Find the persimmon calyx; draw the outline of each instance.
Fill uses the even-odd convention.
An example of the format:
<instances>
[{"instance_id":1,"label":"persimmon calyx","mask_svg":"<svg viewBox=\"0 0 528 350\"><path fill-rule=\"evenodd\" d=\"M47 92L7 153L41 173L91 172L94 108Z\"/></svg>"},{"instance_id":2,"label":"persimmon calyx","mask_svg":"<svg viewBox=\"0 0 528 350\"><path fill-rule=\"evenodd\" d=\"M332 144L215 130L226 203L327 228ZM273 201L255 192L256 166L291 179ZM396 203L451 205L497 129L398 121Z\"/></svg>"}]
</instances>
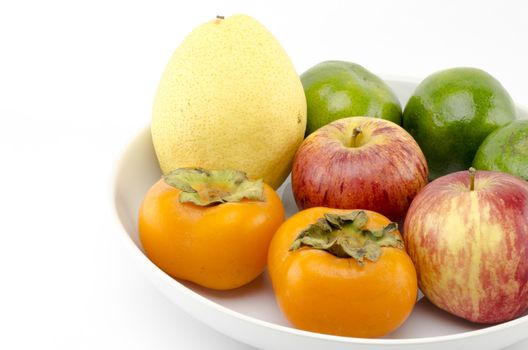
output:
<instances>
[{"instance_id":1,"label":"persimmon calyx","mask_svg":"<svg viewBox=\"0 0 528 350\"><path fill-rule=\"evenodd\" d=\"M243 199L259 201L264 201L264 192L262 180L250 181L245 172L234 170L208 170L201 168L179 168L165 175L164 179L167 184L180 190L179 201L182 203L190 202L200 206L206 206L230 202L239 202Z\"/></svg>"},{"instance_id":2,"label":"persimmon calyx","mask_svg":"<svg viewBox=\"0 0 528 350\"><path fill-rule=\"evenodd\" d=\"M364 266L364 258L374 262L378 260L382 253L381 247L392 247L403 248L403 244L402 240L399 236L392 233L398 229L397 223L392 222L381 229L377 230L369 230L364 228L369 219L365 211L360 210L351 212L341 215L328 213L305 229L298 235L290 247L290 252L305 246L316 249L324 250L340 258L354 258L360 266Z\"/></svg>"}]
</instances>

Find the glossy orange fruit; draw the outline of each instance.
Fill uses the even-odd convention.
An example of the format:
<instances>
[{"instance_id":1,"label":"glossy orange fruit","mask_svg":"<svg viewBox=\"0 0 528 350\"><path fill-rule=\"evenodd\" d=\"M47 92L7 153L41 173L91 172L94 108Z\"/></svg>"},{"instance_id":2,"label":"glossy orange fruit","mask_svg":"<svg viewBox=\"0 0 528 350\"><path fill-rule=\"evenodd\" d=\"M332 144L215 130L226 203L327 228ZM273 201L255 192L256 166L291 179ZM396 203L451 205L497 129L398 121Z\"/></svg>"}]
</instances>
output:
<instances>
[{"instance_id":1,"label":"glossy orange fruit","mask_svg":"<svg viewBox=\"0 0 528 350\"><path fill-rule=\"evenodd\" d=\"M236 202L215 203L201 206L191 202L179 202L181 190L169 185L162 178L151 187L145 196L139 212L139 230L141 243L147 256L160 268L173 277L194 282L209 288L222 290L236 288L250 282L263 272L266 264L268 247L273 234L284 220L284 210L279 197L270 186L263 184L263 200L242 199Z\"/></svg>"},{"instance_id":2,"label":"glossy orange fruit","mask_svg":"<svg viewBox=\"0 0 528 350\"><path fill-rule=\"evenodd\" d=\"M352 238L343 239L343 247L350 243L348 249L356 258L348 256L337 256L345 253L342 249L330 248L334 253L299 243L302 232L329 214L348 215L359 211L343 210L316 207L299 212L283 223L276 233L269 248L268 267L277 301L281 309L290 322L296 327L304 330L335 335L357 337L380 337L393 331L405 321L413 309L417 296L417 280L414 265L404 249L400 234L395 225L382 215L371 211L362 211L366 222L352 231L359 232L372 231L372 239L377 242L375 247L373 242L365 240L361 232L357 242ZM316 231L315 236L305 241L321 240L321 233ZM383 240L390 240L392 246L384 245ZM378 255L377 261L372 261L367 258ZM374 238L378 234L387 238Z\"/></svg>"}]
</instances>

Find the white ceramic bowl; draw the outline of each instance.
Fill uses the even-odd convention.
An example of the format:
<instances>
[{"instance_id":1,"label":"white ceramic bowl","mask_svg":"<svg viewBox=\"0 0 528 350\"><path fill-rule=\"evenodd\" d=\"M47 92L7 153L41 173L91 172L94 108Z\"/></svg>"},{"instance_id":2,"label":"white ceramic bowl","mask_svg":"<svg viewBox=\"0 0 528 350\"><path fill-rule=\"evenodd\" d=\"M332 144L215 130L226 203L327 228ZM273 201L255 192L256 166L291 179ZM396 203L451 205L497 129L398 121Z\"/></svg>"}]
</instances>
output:
<instances>
[{"instance_id":1,"label":"white ceramic bowl","mask_svg":"<svg viewBox=\"0 0 528 350\"><path fill-rule=\"evenodd\" d=\"M305 350L318 349L330 350L337 349L407 349L431 350L436 349L499 349L528 337L528 315L505 323L488 327L470 323L450 315L436 308L424 298L420 299L410 317L401 328L381 339L365 339L333 336L298 330L291 327L278 309L268 277L266 273L250 284L236 290L224 292L212 291L187 282L175 280L163 272L144 255L138 236L137 225L137 216L139 205L147 189L160 178L160 171L153 149L148 127L131 140L118 163L114 179L112 204L115 209L116 229L137 265L166 296L186 312L218 331L247 344L264 349L277 349L296 348ZM409 80L397 79L386 79L404 106L417 84ZM288 216L297 211L291 192L291 187L288 179L279 190ZM520 115L525 118L528 114L525 109L519 108Z\"/></svg>"}]
</instances>

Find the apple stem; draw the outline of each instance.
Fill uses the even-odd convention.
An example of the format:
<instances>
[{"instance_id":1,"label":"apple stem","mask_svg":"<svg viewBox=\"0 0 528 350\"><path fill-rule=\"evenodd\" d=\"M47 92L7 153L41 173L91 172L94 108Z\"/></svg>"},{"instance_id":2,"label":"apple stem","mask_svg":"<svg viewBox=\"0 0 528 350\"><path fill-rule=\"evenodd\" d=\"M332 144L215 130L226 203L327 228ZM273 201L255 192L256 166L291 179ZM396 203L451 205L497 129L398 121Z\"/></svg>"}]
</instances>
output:
<instances>
[{"instance_id":1,"label":"apple stem","mask_svg":"<svg viewBox=\"0 0 528 350\"><path fill-rule=\"evenodd\" d=\"M220 15L217 15L216 18L220 20L226 19L225 18L225 17Z\"/></svg>"},{"instance_id":2,"label":"apple stem","mask_svg":"<svg viewBox=\"0 0 528 350\"><path fill-rule=\"evenodd\" d=\"M353 131L352 138L352 145L353 147L357 147L356 143L357 139L357 136L362 133L362 131L361 127L355 127Z\"/></svg>"},{"instance_id":3,"label":"apple stem","mask_svg":"<svg viewBox=\"0 0 528 350\"><path fill-rule=\"evenodd\" d=\"M474 167L470 167L468 171L469 171L470 179L470 191L473 191L474 189L474 182L475 178L476 170Z\"/></svg>"}]
</instances>

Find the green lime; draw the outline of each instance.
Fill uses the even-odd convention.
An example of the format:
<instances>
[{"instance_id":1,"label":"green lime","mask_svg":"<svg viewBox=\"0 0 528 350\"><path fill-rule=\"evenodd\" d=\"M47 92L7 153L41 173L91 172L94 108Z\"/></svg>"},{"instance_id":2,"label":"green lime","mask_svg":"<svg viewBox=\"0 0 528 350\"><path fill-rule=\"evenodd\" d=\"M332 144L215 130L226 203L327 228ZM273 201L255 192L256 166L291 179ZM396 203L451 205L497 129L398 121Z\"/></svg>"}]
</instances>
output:
<instances>
[{"instance_id":1,"label":"green lime","mask_svg":"<svg viewBox=\"0 0 528 350\"><path fill-rule=\"evenodd\" d=\"M307 124L306 135L335 120L352 116L367 116L389 120L401 125L401 106L399 100L391 89L384 81L361 66L356 64L342 61L327 61L318 64L301 75L301 81L303 85L307 101Z\"/></svg>"},{"instance_id":2,"label":"green lime","mask_svg":"<svg viewBox=\"0 0 528 350\"><path fill-rule=\"evenodd\" d=\"M477 151L473 164L474 167L479 170L492 170L505 172L522 178L528 181L528 120L517 120L493 132L486 138Z\"/></svg>"},{"instance_id":3,"label":"green lime","mask_svg":"<svg viewBox=\"0 0 528 350\"><path fill-rule=\"evenodd\" d=\"M430 178L434 179L445 174L469 168L478 148L486 136L498 128L516 119L515 107L509 94L497 80L487 73L481 70L473 68L454 68L435 73L429 76L419 84L406 106L403 115L403 126L416 140L425 154L429 169Z\"/></svg>"}]
</instances>

